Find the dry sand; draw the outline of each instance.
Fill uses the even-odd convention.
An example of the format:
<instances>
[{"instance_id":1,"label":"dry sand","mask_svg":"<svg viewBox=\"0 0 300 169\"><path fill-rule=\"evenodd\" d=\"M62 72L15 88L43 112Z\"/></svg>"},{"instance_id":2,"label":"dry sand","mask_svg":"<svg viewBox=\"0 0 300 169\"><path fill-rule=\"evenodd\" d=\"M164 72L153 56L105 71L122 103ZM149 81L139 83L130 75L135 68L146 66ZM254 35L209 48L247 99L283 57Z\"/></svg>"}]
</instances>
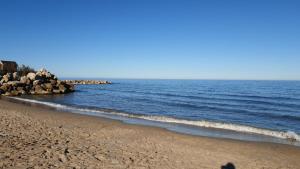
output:
<instances>
[{"instance_id":1,"label":"dry sand","mask_svg":"<svg viewBox=\"0 0 300 169\"><path fill-rule=\"evenodd\" d=\"M153 127L148 127L124 124L120 122L94 117L52 110L41 107L32 106L0 100L0 168L116 168L136 168L140 169L147 168L157 168L166 169L170 168L189 169L203 168L212 169L220 169L222 164L223 165L231 161L237 169L263 169L271 168L278 169L300 169L300 148L286 145L240 141L236 141L227 139L218 139L185 135L176 133Z\"/></svg>"}]
</instances>

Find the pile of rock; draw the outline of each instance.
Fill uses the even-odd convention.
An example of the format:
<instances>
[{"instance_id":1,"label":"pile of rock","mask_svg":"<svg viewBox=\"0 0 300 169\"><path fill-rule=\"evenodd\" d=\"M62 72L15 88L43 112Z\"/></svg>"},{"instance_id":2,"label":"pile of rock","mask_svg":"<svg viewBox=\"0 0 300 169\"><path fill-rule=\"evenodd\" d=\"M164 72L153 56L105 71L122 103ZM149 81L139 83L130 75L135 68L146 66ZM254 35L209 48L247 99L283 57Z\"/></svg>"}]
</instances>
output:
<instances>
[{"instance_id":1,"label":"pile of rock","mask_svg":"<svg viewBox=\"0 0 300 169\"><path fill-rule=\"evenodd\" d=\"M65 80L66 83L71 84L77 85L78 84L111 84L111 82L106 80Z\"/></svg>"},{"instance_id":2,"label":"pile of rock","mask_svg":"<svg viewBox=\"0 0 300 169\"><path fill-rule=\"evenodd\" d=\"M35 73L29 73L25 76L20 77L17 72L13 73L8 73L4 76L0 76L0 95L12 96L23 95L35 95L58 94L62 94L72 92L74 91L74 86L73 84L69 84L63 81L58 80L56 76L52 74L45 69L41 69L41 70Z\"/></svg>"}]
</instances>

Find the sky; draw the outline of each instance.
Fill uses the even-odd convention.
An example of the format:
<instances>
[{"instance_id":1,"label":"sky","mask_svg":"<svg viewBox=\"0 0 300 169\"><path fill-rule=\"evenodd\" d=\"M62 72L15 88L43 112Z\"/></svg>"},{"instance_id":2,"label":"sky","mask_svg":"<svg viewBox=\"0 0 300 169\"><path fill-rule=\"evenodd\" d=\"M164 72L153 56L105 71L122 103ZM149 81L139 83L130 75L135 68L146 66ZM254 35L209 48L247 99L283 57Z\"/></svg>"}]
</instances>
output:
<instances>
[{"instance_id":1,"label":"sky","mask_svg":"<svg viewBox=\"0 0 300 169\"><path fill-rule=\"evenodd\" d=\"M300 80L300 1L282 0L236 0L119 0L0 0L0 59L7 60L14 60L21 64L30 65L36 69L45 68L61 77L128 78L191 79L236 79L279 80Z\"/></svg>"}]
</instances>

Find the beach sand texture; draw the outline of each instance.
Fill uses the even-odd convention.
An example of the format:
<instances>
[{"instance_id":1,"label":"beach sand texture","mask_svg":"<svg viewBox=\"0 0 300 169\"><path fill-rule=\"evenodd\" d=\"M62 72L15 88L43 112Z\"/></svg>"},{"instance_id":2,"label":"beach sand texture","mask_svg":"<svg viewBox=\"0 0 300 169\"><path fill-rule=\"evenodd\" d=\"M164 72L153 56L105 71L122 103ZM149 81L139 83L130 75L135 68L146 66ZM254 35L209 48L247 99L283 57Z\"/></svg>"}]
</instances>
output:
<instances>
[{"instance_id":1,"label":"beach sand texture","mask_svg":"<svg viewBox=\"0 0 300 169\"><path fill-rule=\"evenodd\" d=\"M187 169L220 169L222 165L231 162L235 165L236 169L300 169L300 148L292 146L269 143L263 143L229 140L231 139L218 139L203 137L199 137L175 133L159 128L125 124L121 122L95 117L57 111L41 107L27 105L0 100L0 168L78 168L118 168L155 169L159 168L164 169L172 168Z\"/></svg>"}]
</instances>

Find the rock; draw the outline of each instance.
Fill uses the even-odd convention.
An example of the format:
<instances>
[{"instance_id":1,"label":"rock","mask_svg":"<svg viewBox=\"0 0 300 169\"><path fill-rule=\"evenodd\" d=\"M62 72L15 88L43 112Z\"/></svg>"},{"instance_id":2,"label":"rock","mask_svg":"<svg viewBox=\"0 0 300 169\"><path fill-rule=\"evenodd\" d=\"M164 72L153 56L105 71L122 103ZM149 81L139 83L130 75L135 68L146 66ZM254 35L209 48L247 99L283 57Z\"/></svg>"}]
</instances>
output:
<instances>
[{"instance_id":1,"label":"rock","mask_svg":"<svg viewBox=\"0 0 300 169\"><path fill-rule=\"evenodd\" d=\"M40 95L44 94L48 94L48 92L44 90L43 89L40 85L36 85L35 88L34 92L36 93L34 94L39 94Z\"/></svg>"},{"instance_id":2,"label":"rock","mask_svg":"<svg viewBox=\"0 0 300 169\"><path fill-rule=\"evenodd\" d=\"M33 94L31 95L37 94L41 95L54 93L55 94L59 94L73 92L74 90L74 86L73 84L69 84L64 81L62 81L58 80L56 76L52 74L45 69L43 69L35 73L29 73L25 76L19 77L17 73L18 72L12 73L8 73L0 78L0 95L16 96L18 95Z\"/></svg>"},{"instance_id":3,"label":"rock","mask_svg":"<svg viewBox=\"0 0 300 169\"><path fill-rule=\"evenodd\" d=\"M46 78L52 78L53 75L49 72L48 72L45 74Z\"/></svg>"},{"instance_id":4,"label":"rock","mask_svg":"<svg viewBox=\"0 0 300 169\"><path fill-rule=\"evenodd\" d=\"M56 85L57 81L53 79L50 79L51 86L52 84L53 86Z\"/></svg>"},{"instance_id":5,"label":"rock","mask_svg":"<svg viewBox=\"0 0 300 169\"><path fill-rule=\"evenodd\" d=\"M0 88L0 95L5 94L5 91Z\"/></svg>"},{"instance_id":6,"label":"rock","mask_svg":"<svg viewBox=\"0 0 300 169\"><path fill-rule=\"evenodd\" d=\"M10 80L8 75L4 75L1 81L3 82L1 83L6 83Z\"/></svg>"},{"instance_id":7,"label":"rock","mask_svg":"<svg viewBox=\"0 0 300 169\"><path fill-rule=\"evenodd\" d=\"M15 86L15 87L20 85L23 84L19 81L10 81L6 83L9 85L14 86Z\"/></svg>"},{"instance_id":8,"label":"rock","mask_svg":"<svg viewBox=\"0 0 300 169\"><path fill-rule=\"evenodd\" d=\"M39 70L38 73L44 74L48 72L45 68L43 68Z\"/></svg>"},{"instance_id":9,"label":"rock","mask_svg":"<svg viewBox=\"0 0 300 169\"><path fill-rule=\"evenodd\" d=\"M28 84L28 80L30 84L29 78L25 76L23 76L20 78L20 82L26 84Z\"/></svg>"},{"instance_id":10,"label":"rock","mask_svg":"<svg viewBox=\"0 0 300 169\"><path fill-rule=\"evenodd\" d=\"M13 73L8 73L6 74L10 82L11 81L13 80Z\"/></svg>"},{"instance_id":11,"label":"rock","mask_svg":"<svg viewBox=\"0 0 300 169\"><path fill-rule=\"evenodd\" d=\"M25 90L24 89L24 87L20 86L18 88L17 86L17 91Z\"/></svg>"},{"instance_id":12,"label":"rock","mask_svg":"<svg viewBox=\"0 0 300 169\"><path fill-rule=\"evenodd\" d=\"M34 80L33 82L33 86L39 85L40 84L40 80Z\"/></svg>"},{"instance_id":13,"label":"rock","mask_svg":"<svg viewBox=\"0 0 300 169\"><path fill-rule=\"evenodd\" d=\"M17 72L14 72L13 75L13 80L17 81L20 80L20 77Z\"/></svg>"},{"instance_id":14,"label":"rock","mask_svg":"<svg viewBox=\"0 0 300 169\"><path fill-rule=\"evenodd\" d=\"M61 84L58 86L61 93L66 93L67 89L63 84Z\"/></svg>"},{"instance_id":15,"label":"rock","mask_svg":"<svg viewBox=\"0 0 300 169\"><path fill-rule=\"evenodd\" d=\"M4 79L2 79L0 80L0 84L1 86L4 82L5 83Z\"/></svg>"},{"instance_id":16,"label":"rock","mask_svg":"<svg viewBox=\"0 0 300 169\"><path fill-rule=\"evenodd\" d=\"M20 86L21 87L17 87L17 89L15 90L17 90L19 94L24 95L26 94L26 90L25 92L24 87Z\"/></svg>"},{"instance_id":17,"label":"rock","mask_svg":"<svg viewBox=\"0 0 300 169\"><path fill-rule=\"evenodd\" d=\"M39 75L37 74L35 78L35 80L39 80L42 84L43 83L47 81L45 76L41 75Z\"/></svg>"},{"instance_id":18,"label":"rock","mask_svg":"<svg viewBox=\"0 0 300 169\"><path fill-rule=\"evenodd\" d=\"M42 88L48 91L50 91L54 88L53 87L51 83L44 83L43 85L42 83Z\"/></svg>"},{"instance_id":19,"label":"rock","mask_svg":"<svg viewBox=\"0 0 300 169\"><path fill-rule=\"evenodd\" d=\"M17 90L13 90L10 92L12 96L17 96L21 94L21 92L20 94Z\"/></svg>"},{"instance_id":20,"label":"rock","mask_svg":"<svg viewBox=\"0 0 300 169\"><path fill-rule=\"evenodd\" d=\"M69 86L68 87L70 92L76 91L75 90L75 86L72 84L68 84Z\"/></svg>"},{"instance_id":21,"label":"rock","mask_svg":"<svg viewBox=\"0 0 300 169\"><path fill-rule=\"evenodd\" d=\"M5 92L5 94L3 95L8 96L18 96L19 94L19 92L14 90L10 91Z\"/></svg>"},{"instance_id":22,"label":"rock","mask_svg":"<svg viewBox=\"0 0 300 169\"><path fill-rule=\"evenodd\" d=\"M0 89L4 91L4 92L8 91L11 86L8 84L7 83L3 84L1 87L0 85Z\"/></svg>"},{"instance_id":23,"label":"rock","mask_svg":"<svg viewBox=\"0 0 300 169\"><path fill-rule=\"evenodd\" d=\"M61 93L60 90L56 89L54 89L53 92L55 94L60 94Z\"/></svg>"},{"instance_id":24,"label":"rock","mask_svg":"<svg viewBox=\"0 0 300 169\"><path fill-rule=\"evenodd\" d=\"M34 73L29 73L27 74L27 78L28 78L33 81L34 79L35 81L36 74Z\"/></svg>"},{"instance_id":25,"label":"rock","mask_svg":"<svg viewBox=\"0 0 300 169\"><path fill-rule=\"evenodd\" d=\"M63 82L59 80L58 79L56 83L58 87L59 85Z\"/></svg>"},{"instance_id":26,"label":"rock","mask_svg":"<svg viewBox=\"0 0 300 169\"><path fill-rule=\"evenodd\" d=\"M19 94L24 95L28 94L27 93L25 90L21 90L17 92L19 92Z\"/></svg>"}]
</instances>

